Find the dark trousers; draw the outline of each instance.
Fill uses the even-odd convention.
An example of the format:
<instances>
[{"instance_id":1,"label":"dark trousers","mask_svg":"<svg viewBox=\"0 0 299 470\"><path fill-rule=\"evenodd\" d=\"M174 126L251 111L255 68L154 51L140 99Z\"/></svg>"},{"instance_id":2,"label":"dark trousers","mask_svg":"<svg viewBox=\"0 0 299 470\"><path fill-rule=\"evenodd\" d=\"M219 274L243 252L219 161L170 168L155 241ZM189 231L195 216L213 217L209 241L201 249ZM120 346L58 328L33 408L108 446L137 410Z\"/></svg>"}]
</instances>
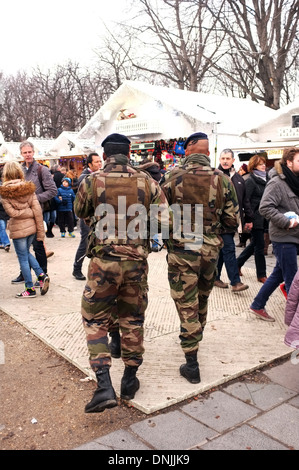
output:
<instances>
[{"instance_id":1,"label":"dark trousers","mask_svg":"<svg viewBox=\"0 0 299 470\"><path fill-rule=\"evenodd\" d=\"M60 230L61 233L65 232L67 226L69 234L70 233L73 232L74 228L74 220L72 211L58 211L58 223Z\"/></svg>"},{"instance_id":2,"label":"dark trousers","mask_svg":"<svg viewBox=\"0 0 299 470\"><path fill-rule=\"evenodd\" d=\"M250 257L254 254L255 261L257 278L266 277L266 264L264 252L264 230L260 229L253 229L251 233L252 235L251 240L249 244L241 253L237 259L238 267L241 268Z\"/></svg>"},{"instance_id":3,"label":"dark trousers","mask_svg":"<svg viewBox=\"0 0 299 470\"><path fill-rule=\"evenodd\" d=\"M47 273L47 258L45 250L43 241L37 241L35 236L32 246L33 244L33 249L35 253L36 260L37 260L44 273Z\"/></svg>"},{"instance_id":4,"label":"dark trousers","mask_svg":"<svg viewBox=\"0 0 299 470\"><path fill-rule=\"evenodd\" d=\"M81 239L75 257L73 268L75 272L80 272L82 268L82 266L86 252L88 243L88 235L90 231L90 228L81 218L80 223L80 233Z\"/></svg>"}]
</instances>

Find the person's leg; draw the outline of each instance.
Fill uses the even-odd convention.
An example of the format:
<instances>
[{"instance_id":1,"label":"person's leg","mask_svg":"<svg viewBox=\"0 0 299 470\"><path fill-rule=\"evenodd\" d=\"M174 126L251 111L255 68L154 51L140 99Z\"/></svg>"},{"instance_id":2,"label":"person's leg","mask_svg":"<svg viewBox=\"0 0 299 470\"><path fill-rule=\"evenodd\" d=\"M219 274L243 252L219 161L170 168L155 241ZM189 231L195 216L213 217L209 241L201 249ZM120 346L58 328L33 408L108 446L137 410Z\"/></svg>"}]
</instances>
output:
<instances>
[{"instance_id":1,"label":"person's leg","mask_svg":"<svg viewBox=\"0 0 299 470\"><path fill-rule=\"evenodd\" d=\"M240 282L240 278L239 274L238 265L236 258L235 252L234 233L229 233L221 235L224 241L224 245L222 249L223 257L228 277L232 286L233 286Z\"/></svg>"},{"instance_id":2,"label":"person's leg","mask_svg":"<svg viewBox=\"0 0 299 470\"><path fill-rule=\"evenodd\" d=\"M251 236L250 242L247 246L240 254L237 259L238 268L241 268L245 263L254 253L254 243L253 236ZM252 229L252 235L253 233L254 229L253 231Z\"/></svg>"},{"instance_id":3,"label":"person's leg","mask_svg":"<svg viewBox=\"0 0 299 470\"><path fill-rule=\"evenodd\" d=\"M217 266L216 278L217 282L219 279L220 281L221 275L223 264L224 262L222 249L221 248L219 255Z\"/></svg>"},{"instance_id":4,"label":"person's leg","mask_svg":"<svg viewBox=\"0 0 299 470\"><path fill-rule=\"evenodd\" d=\"M111 323L111 311L117 310L116 300L118 292L118 285L121 280L121 273L119 269L119 263L115 262L104 262L98 258L92 258L89 265L88 272L88 278L83 295L81 305L81 310L83 322L89 354L89 359L90 365L96 375L97 383L97 387L91 400L85 407L85 413L101 412L105 409L117 406L116 395L110 377L111 357L108 345L108 338L107 334Z\"/></svg>"},{"instance_id":5,"label":"person's leg","mask_svg":"<svg viewBox=\"0 0 299 470\"><path fill-rule=\"evenodd\" d=\"M283 275L280 263L281 255L281 248L280 243L272 242L273 246L274 253L276 258L276 264L271 274L261 288L257 295L254 299L251 305L251 309L260 310L264 308L270 296L283 281Z\"/></svg>"},{"instance_id":6,"label":"person's leg","mask_svg":"<svg viewBox=\"0 0 299 470\"><path fill-rule=\"evenodd\" d=\"M6 229L6 220L2 219L0 219L0 237L1 243L4 247L9 246L10 246L10 240L7 234Z\"/></svg>"},{"instance_id":7,"label":"person's leg","mask_svg":"<svg viewBox=\"0 0 299 470\"><path fill-rule=\"evenodd\" d=\"M13 239L13 242L15 249L19 262L24 280L26 288L32 288L33 286L30 263L29 260L29 249L33 239L34 235L17 239Z\"/></svg>"},{"instance_id":8,"label":"person's leg","mask_svg":"<svg viewBox=\"0 0 299 470\"><path fill-rule=\"evenodd\" d=\"M79 245L77 251L75 255L75 259L73 265L73 274L82 274L82 267L88 244L88 235L90 231L90 228L81 218L80 223L80 237L81 237Z\"/></svg>"},{"instance_id":9,"label":"person's leg","mask_svg":"<svg viewBox=\"0 0 299 470\"><path fill-rule=\"evenodd\" d=\"M288 294L290 288L294 277L297 272L298 268L297 257L297 245L290 243L274 243L273 248L275 255L277 254L282 272L282 276L285 283L285 289Z\"/></svg>"},{"instance_id":10,"label":"person's leg","mask_svg":"<svg viewBox=\"0 0 299 470\"><path fill-rule=\"evenodd\" d=\"M254 248L254 253L256 269L256 274L258 279L265 278L266 276L266 264L264 250L264 231L262 230L255 230L252 235L254 240L255 247Z\"/></svg>"},{"instance_id":11,"label":"person's leg","mask_svg":"<svg viewBox=\"0 0 299 470\"><path fill-rule=\"evenodd\" d=\"M74 229L74 220L72 211L66 211L65 215L66 217L66 224L68 228L68 232L70 233L73 233Z\"/></svg>"},{"instance_id":12,"label":"person's leg","mask_svg":"<svg viewBox=\"0 0 299 470\"><path fill-rule=\"evenodd\" d=\"M47 258L45 249L43 241L38 241L35 236L32 243L33 247L33 251L34 249L36 259L43 272L46 274L47 272Z\"/></svg>"}]
</instances>

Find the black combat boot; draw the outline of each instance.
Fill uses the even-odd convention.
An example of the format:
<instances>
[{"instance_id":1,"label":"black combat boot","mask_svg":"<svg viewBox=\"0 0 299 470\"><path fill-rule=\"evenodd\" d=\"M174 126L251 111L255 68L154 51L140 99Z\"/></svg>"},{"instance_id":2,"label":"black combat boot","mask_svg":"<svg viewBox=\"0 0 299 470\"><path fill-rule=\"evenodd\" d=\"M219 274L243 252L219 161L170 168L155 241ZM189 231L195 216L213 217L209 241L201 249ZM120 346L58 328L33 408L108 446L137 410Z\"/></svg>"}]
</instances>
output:
<instances>
[{"instance_id":1,"label":"black combat boot","mask_svg":"<svg viewBox=\"0 0 299 470\"><path fill-rule=\"evenodd\" d=\"M86 405L85 410L86 413L92 413L101 412L108 408L112 408L118 405L117 404L116 395L112 385L108 366L96 370L96 375L98 385L96 390L91 401Z\"/></svg>"},{"instance_id":2,"label":"black combat boot","mask_svg":"<svg viewBox=\"0 0 299 470\"><path fill-rule=\"evenodd\" d=\"M185 378L191 383L200 383L200 378L199 365L197 359L197 354L196 352L194 353L185 355L186 359L186 364L181 365L180 368L180 374Z\"/></svg>"},{"instance_id":3,"label":"black combat boot","mask_svg":"<svg viewBox=\"0 0 299 470\"><path fill-rule=\"evenodd\" d=\"M135 394L139 388L140 387L140 383L136 375L138 368L139 367L136 367L126 366L124 372L121 382L121 398L125 400L130 400L134 398Z\"/></svg>"},{"instance_id":4,"label":"black combat boot","mask_svg":"<svg viewBox=\"0 0 299 470\"><path fill-rule=\"evenodd\" d=\"M121 356L121 344L120 333L117 331L109 333L111 340L109 344L109 347L111 355L114 358L120 358Z\"/></svg>"}]
</instances>

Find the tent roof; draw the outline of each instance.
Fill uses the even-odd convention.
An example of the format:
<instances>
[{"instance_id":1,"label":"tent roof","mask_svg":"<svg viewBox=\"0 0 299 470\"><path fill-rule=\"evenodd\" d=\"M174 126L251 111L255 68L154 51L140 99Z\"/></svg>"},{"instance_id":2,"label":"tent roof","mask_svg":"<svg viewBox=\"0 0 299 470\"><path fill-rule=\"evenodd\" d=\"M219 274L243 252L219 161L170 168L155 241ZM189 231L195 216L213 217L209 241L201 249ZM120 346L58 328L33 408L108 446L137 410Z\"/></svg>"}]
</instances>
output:
<instances>
[{"instance_id":1,"label":"tent roof","mask_svg":"<svg viewBox=\"0 0 299 470\"><path fill-rule=\"evenodd\" d=\"M97 129L101 126L105 113L121 109L126 98L132 94L142 94L151 97L152 99L168 105L184 114L204 123L218 123L218 132L224 132L238 135L246 129L275 116L276 111L266 107L249 99L244 99L194 92L167 87L152 85L142 82L129 80L124 82L82 129L79 135L88 137L94 134Z\"/></svg>"}]
</instances>

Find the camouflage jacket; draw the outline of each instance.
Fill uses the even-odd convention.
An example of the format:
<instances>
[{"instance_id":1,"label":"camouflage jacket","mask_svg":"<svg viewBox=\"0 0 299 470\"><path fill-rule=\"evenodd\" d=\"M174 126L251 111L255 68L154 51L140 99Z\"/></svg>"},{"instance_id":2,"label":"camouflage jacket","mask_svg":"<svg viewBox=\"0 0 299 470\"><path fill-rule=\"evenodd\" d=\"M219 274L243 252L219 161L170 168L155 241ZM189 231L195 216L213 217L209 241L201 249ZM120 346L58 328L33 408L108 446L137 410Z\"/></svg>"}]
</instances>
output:
<instances>
[{"instance_id":1,"label":"camouflage jacket","mask_svg":"<svg viewBox=\"0 0 299 470\"><path fill-rule=\"evenodd\" d=\"M162 185L163 190L174 214L173 229L168 245L169 251L186 251L186 239L191 241L188 245L188 250L197 251L201 245L197 241L220 248L223 244L221 236L221 231L228 229L235 232L239 224L239 209L237 196L233 185L228 177L219 170L210 168L210 158L202 154L195 154L187 157L183 165L165 174L165 180ZM178 222L178 206L181 218Z\"/></svg>"},{"instance_id":2,"label":"camouflage jacket","mask_svg":"<svg viewBox=\"0 0 299 470\"><path fill-rule=\"evenodd\" d=\"M100 257L104 259L131 260L141 260L146 258L150 250L150 238L160 230L167 231L170 218L168 202L159 184L146 173L131 166L126 156L119 154L107 158L103 168L86 177L81 183L77 192L74 207L76 215L84 220L92 229L90 235L87 256L92 257ZM158 206L163 212L163 216L158 211Z\"/></svg>"}]
</instances>

